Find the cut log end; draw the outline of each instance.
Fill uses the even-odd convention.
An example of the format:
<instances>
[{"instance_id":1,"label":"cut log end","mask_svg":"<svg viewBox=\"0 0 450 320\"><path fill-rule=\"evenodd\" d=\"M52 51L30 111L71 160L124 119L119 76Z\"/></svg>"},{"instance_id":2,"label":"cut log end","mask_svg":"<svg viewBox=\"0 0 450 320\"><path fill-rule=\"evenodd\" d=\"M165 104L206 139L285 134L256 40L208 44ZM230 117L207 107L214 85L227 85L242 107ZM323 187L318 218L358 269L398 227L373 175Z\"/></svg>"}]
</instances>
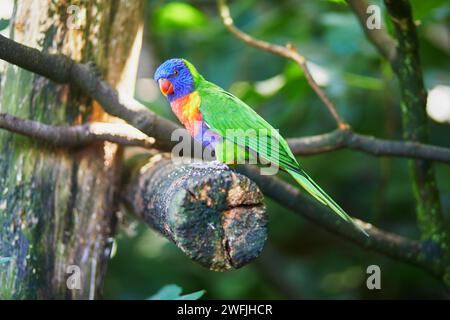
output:
<instances>
[{"instance_id":1,"label":"cut log end","mask_svg":"<svg viewBox=\"0 0 450 320\"><path fill-rule=\"evenodd\" d=\"M152 160L145 166L130 181L125 195L127 202L144 221L170 239L185 253L193 260L212 270L221 271L241 267L259 256L267 238L267 218L263 201L263 196L256 184L243 175L234 172L224 165L209 163L175 164L168 160Z\"/></svg>"}]
</instances>

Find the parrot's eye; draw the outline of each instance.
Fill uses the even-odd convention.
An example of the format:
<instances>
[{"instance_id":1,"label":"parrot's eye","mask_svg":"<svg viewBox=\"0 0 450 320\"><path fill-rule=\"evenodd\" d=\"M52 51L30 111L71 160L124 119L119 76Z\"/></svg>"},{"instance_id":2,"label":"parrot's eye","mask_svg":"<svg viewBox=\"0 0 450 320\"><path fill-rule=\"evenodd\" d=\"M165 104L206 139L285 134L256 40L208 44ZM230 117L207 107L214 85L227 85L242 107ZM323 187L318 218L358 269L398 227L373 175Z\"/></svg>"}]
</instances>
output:
<instances>
[{"instance_id":1,"label":"parrot's eye","mask_svg":"<svg viewBox=\"0 0 450 320\"><path fill-rule=\"evenodd\" d=\"M177 68L173 73L174 76L177 76L179 74L179 70Z\"/></svg>"}]
</instances>

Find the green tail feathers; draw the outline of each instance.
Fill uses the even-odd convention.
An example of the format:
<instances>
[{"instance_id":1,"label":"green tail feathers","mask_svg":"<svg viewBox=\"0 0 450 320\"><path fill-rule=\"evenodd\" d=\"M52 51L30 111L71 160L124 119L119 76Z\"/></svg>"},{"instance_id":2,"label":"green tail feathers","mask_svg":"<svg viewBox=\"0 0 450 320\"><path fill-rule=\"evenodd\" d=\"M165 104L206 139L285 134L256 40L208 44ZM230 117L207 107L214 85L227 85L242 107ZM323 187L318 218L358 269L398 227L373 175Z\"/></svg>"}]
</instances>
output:
<instances>
[{"instance_id":1,"label":"green tail feathers","mask_svg":"<svg viewBox=\"0 0 450 320\"><path fill-rule=\"evenodd\" d=\"M313 197L324 205L329 207L346 222L350 223L356 228L367 236L369 236L366 231L356 224L353 220L333 199L327 194L302 170L298 172L288 169L287 172Z\"/></svg>"}]
</instances>

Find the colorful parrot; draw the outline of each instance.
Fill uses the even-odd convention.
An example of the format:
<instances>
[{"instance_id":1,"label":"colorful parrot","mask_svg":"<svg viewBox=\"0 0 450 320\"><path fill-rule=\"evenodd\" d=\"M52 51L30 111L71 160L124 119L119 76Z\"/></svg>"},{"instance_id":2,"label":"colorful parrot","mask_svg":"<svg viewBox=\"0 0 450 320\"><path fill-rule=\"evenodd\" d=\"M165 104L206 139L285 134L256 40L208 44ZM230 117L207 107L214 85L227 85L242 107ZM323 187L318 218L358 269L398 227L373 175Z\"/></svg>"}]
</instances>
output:
<instances>
[{"instance_id":1,"label":"colorful parrot","mask_svg":"<svg viewBox=\"0 0 450 320\"><path fill-rule=\"evenodd\" d=\"M167 98L174 113L193 138L201 143L206 147L213 147L218 161L228 164L235 162L236 154L245 152L247 160L250 154L266 161L289 173L306 191L322 204L329 207L345 221L352 224L367 236L366 232L354 223L351 217L302 170L284 138L267 122L250 107L238 98L216 85L204 79L192 64L186 60L174 58L166 61L158 67L153 78L158 82L161 91ZM235 135L229 136L230 130L245 133L252 131L256 134ZM231 145L233 152L226 152L230 146Z\"/></svg>"}]
</instances>

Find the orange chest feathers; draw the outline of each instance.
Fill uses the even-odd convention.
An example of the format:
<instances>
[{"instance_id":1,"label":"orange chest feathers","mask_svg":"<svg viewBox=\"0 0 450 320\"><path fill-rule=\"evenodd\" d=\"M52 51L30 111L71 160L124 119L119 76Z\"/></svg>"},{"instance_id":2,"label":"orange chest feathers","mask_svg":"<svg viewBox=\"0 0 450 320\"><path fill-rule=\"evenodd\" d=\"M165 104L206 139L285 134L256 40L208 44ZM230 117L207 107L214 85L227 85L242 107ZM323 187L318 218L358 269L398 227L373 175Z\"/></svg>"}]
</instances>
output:
<instances>
[{"instance_id":1,"label":"orange chest feathers","mask_svg":"<svg viewBox=\"0 0 450 320\"><path fill-rule=\"evenodd\" d=\"M195 135L197 130L197 126L202 122L202 116L199 109L201 100L199 93L195 91L187 95L171 102L171 107L173 111L181 123L184 125L191 135Z\"/></svg>"}]
</instances>

